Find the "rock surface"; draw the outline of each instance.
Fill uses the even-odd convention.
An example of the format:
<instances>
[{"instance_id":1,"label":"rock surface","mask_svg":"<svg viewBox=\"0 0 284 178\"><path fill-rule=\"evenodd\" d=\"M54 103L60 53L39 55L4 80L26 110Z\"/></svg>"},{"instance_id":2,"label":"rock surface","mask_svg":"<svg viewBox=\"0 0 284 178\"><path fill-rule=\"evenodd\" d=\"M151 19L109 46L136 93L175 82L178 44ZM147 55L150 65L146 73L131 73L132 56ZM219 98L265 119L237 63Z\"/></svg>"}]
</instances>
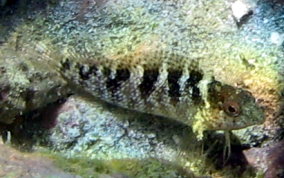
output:
<instances>
[{"instance_id":1,"label":"rock surface","mask_svg":"<svg viewBox=\"0 0 284 178\"><path fill-rule=\"evenodd\" d=\"M50 177L71 178L78 178L81 176L77 176L66 173L59 169L53 164L52 160L34 153L22 153L15 149L2 143L0 145L0 156L1 154L0 163L0 177L11 177L15 178L19 177L26 178L34 178L39 177L46 178Z\"/></svg>"},{"instance_id":2,"label":"rock surface","mask_svg":"<svg viewBox=\"0 0 284 178\"><path fill-rule=\"evenodd\" d=\"M253 166L259 169L264 170L265 174L265 178L280 178L284 176L284 160L282 156L280 156L284 154L283 140L282 142L275 143L270 146L268 146L261 148L252 148L244 152L249 163Z\"/></svg>"},{"instance_id":3,"label":"rock surface","mask_svg":"<svg viewBox=\"0 0 284 178\"><path fill-rule=\"evenodd\" d=\"M67 156L74 157L82 154L90 158L97 159L129 159L134 158L139 159L155 157L155 158L173 161L178 157L179 152L177 151L180 146L180 142L186 132L187 127L174 123L169 122L168 126L162 124L162 122L158 122L157 119L166 120L165 118L156 118L153 116L147 116L134 112L122 111L114 107L110 107L109 112L104 106L104 108L99 104L85 101L77 97L72 97L65 102L59 111L60 113L57 118L57 122L56 127L50 130L51 133L50 138L51 144L56 150L66 152Z\"/></svg>"}]
</instances>

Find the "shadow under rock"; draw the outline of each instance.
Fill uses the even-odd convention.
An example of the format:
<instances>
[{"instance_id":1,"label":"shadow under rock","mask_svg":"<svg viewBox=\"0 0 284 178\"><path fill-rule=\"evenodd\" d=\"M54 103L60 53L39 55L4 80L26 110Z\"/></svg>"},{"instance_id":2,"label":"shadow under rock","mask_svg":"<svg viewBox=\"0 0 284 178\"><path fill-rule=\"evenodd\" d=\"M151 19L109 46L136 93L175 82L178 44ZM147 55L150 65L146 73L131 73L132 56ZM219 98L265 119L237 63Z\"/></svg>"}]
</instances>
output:
<instances>
[{"instance_id":1,"label":"shadow under rock","mask_svg":"<svg viewBox=\"0 0 284 178\"><path fill-rule=\"evenodd\" d=\"M241 143L235 135L231 134L230 135L230 148L228 148L224 134L213 132L209 132L211 133L207 135L205 142L204 149L207 155L207 158L212 161L216 168L216 169L220 169L227 168L234 169L236 174L241 174L246 171L249 167L248 163L243 153L243 150L249 148L246 146L241 144ZM228 155L224 153L228 153L225 151L230 151L229 155Z\"/></svg>"},{"instance_id":2,"label":"shadow under rock","mask_svg":"<svg viewBox=\"0 0 284 178\"><path fill-rule=\"evenodd\" d=\"M64 103L66 99L62 99L47 105L46 107L35 110L16 117L15 121L11 124L5 124L1 123L0 127L0 131L3 141L11 143L13 146L22 151L29 152L33 151L34 146L41 144L46 144L47 140L47 136L49 129L53 128L56 124L56 119L59 113L61 107Z\"/></svg>"}]
</instances>

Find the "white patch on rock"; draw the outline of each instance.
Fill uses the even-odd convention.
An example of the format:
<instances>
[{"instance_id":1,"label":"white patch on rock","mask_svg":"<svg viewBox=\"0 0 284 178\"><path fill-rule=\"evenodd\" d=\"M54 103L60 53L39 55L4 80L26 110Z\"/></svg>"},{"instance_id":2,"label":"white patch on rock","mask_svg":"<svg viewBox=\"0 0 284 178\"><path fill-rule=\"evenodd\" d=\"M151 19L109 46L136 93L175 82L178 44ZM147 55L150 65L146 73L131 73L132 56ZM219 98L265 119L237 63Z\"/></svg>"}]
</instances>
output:
<instances>
[{"instance_id":1,"label":"white patch on rock","mask_svg":"<svg viewBox=\"0 0 284 178\"><path fill-rule=\"evenodd\" d=\"M251 15L253 11L252 10L252 5L247 2L245 2L241 0L238 0L234 2L231 6L232 12L233 12L233 16L237 22L237 23L241 23L247 16Z\"/></svg>"},{"instance_id":2,"label":"white patch on rock","mask_svg":"<svg viewBox=\"0 0 284 178\"><path fill-rule=\"evenodd\" d=\"M270 40L272 43L277 45L278 46L282 45L284 41L284 34L281 34L277 32L272 32L270 36Z\"/></svg>"}]
</instances>

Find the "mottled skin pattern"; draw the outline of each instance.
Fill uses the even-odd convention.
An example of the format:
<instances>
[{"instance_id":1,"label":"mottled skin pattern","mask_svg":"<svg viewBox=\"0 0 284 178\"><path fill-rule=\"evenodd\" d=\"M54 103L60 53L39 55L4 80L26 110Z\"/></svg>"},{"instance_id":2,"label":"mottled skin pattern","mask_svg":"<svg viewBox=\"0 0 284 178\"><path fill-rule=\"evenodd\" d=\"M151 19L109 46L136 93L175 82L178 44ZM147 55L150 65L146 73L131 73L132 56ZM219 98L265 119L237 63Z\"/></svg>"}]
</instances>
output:
<instances>
[{"instance_id":1,"label":"mottled skin pattern","mask_svg":"<svg viewBox=\"0 0 284 178\"><path fill-rule=\"evenodd\" d=\"M200 47L205 48L206 44L195 35L200 29L196 29L193 24L187 24L183 8L186 3L160 2L114 1L110 1L99 8L94 7L92 16L96 27L87 26L80 34L73 34L71 29L69 37L80 41L76 48L68 48L66 59L62 62L64 76L78 85L82 86L94 95L106 101L126 108L176 119L189 125L196 124L198 120L207 120L196 130L203 129L224 130L239 129L250 125L262 123L264 118L262 111L248 92L232 87L228 90L224 89L229 86L218 83L220 88L216 89L214 83L214 76L203 68L202 60L198 53ZM175 12L178 9L182 11Z\"/></svg>"},{"instance_id":2,"label":"mottled skin pattern","mask_svg":"<svg viewBox=\"0 0 284 178\"><path fill-rule=\"evenodd\" d=\"M262 52L249 42L242 44L245 40L240 33L236 35L237 27L232 17L228 16L229 8L225 8L221 12L211 7L230 6L221 0L209 1L203 1L197 6L192 5L191 1L166 1L146 0L142 1L130 0L108 0L95 3L90 1L63 1L50 10L24 25L19 26L15 33L19 33L21 37L17 43L27 54L32 52L40 54L41 60L33 56L25 58L32 61L40 61L53 68L56 75L60 75L72 86L76 85L77 91L84 90L105 101L129 109L172 118L192 126L195 131L201 134L203 130L228 130L244 128L251 125L264 123L264 110L256 102L255 97L264 95L273 88L276 74L272 71L273 67L264 65L259 67L260 61L249 65L250 55L262 61ZM259 83L253 84L245 82L257 79ZM245 56L240 60L239 51ZM217 14L219 18L211 18Z\"/></svg>"}]
</instances>

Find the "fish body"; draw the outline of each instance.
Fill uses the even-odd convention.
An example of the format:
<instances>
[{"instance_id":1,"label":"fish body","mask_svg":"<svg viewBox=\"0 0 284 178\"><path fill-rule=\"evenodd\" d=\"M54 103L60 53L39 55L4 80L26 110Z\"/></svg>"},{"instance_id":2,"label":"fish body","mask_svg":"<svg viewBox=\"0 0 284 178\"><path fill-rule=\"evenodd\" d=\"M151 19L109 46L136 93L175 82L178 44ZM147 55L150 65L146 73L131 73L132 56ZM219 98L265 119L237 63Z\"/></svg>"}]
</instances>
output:
<instances>
[{"instance_id":1,"label":"fish body","mask_svg":"<svg viewBox=\"0 0 284 178\"><path fill-rule=\"evenodd\" d=\"M133 68L119 68L109 69L103 65L95 64L90 65L78 63L75 63L73 67L68 61L64 61L63 66L68 66L69 69L63 68L65 75L72 76L70 83L75 82L80 88L82 87L91 94L109 103L133 110L174 119L191 126L196 124L196 129L209 130L229 130L238 129L263 122L264 116L263 111L249 92L238 88L223 84L211 78L203 78L204 76L201 69L190 69L190 65L180 70L172 70L162 63L159 67L148 70L139 66L133 66ZM76 74L73 70L77 70Z\"/></svg>"},{"instance_id":2,"label":"fish body","mask_svg":"<svg viewBox=\"0 0 284 178\"><path fill-rule=\"evenodd\" d=\"M186 1L182 3L159 1L121 1L108 1L103 7L95 9L92 20L93 27L87 27L78 34L70 35L70 38L75 39L64 54L65 58L62 62L61 73L71 82L86 90L95 96L105 101L125 108L142 112L171 118L192 126L195 131L201 134L203 130L230 130L243 128L251 125L263 123L264 119L264 113L250 92L244 90L219 81L214 76L215 67L223 68L223 64L219 59L207 57L212 55L205 50L209 47L203 35L212 40L211 31L196 26L190 22L190 11L195 9L185 9L189 5ZM73 44L77 39L78 45L74 48Z\"/></svg>"},{"instance_id":3,"label":"fish body","mask_svg":"<svg viewBox=\"0 0 284 178\"><path fill-rule=\"evenodd\" d=\"M37 17L26 25L19 26L16 32L21 34L21 38L18 44L26 53L38 51L47 65L51 66L70 84L88 92L94 96L109 103L117 105L127 109L171 118L192 126L194 131L201 135L204 130L230 130L243 128L251 125L263 123L265 117L263 107L256 100L263 100L267 103L275 103L275 97L278 81L274 66L266 65L264 52L271 55L269 49L259 49L258 45L251 40L246 39L247 34L242 34L232 18L225 2L220 0L210 1L194 1L124 0L112 0L86 5L78 1L66 1L62 0L51 10ZM31 56L29 60L38 60ZM251 63L251 59L255 59L256 63Z\"/></svg>"}]
</instances>

